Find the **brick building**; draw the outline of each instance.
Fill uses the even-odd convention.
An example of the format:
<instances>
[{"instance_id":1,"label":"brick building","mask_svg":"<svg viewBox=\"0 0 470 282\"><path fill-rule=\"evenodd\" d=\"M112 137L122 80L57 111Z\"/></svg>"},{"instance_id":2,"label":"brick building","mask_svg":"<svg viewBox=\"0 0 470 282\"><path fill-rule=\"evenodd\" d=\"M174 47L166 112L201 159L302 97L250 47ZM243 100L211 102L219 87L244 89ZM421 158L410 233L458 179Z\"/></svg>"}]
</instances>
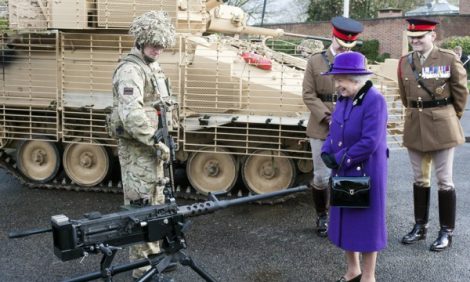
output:
<instances>
[{"instance_id":1,"label":"brick building","mask_svg":"<svg viewBox=\"0 0 470 282\"><path fill-rule=\"evenodd\" d=\"M364 32L360 38L364 40L368 40L377 39L380 43L380 48L379 53L389 53L393 59L401 57L403 43L406 38L404 32L407 26L406 17L401 16L395 17L385 16L387 17L364 20L360 20L364 25ZM429 16L439 20L441 24L438 26L437 35L437 43L446 38L452 36L470 36L470 32L468 28L470 25L470 0L460 0L460 8L459 15L437 16ZM276 28L281 28L288 32L327 37L331 37L331 24L327 21L322 22L308 23L291 23L271 25L265 25L265 27Z\"/></svg>"}]
</instances>

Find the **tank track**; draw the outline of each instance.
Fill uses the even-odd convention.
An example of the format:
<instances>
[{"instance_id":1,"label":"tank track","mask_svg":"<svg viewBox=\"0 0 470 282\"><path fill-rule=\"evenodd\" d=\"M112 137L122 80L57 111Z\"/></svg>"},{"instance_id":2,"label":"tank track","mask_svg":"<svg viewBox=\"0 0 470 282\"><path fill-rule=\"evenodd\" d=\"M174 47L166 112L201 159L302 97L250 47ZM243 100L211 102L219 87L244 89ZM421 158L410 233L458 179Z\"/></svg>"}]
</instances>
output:
<instances>
[{"instance_id":1,"label":"tank track","mask_svg":"<svg viewBox=\"0 0 470 282\"><path fill-rule=\"evenodd\" d=\"M65 190L69 191L90 192L117 193L122 193L122 185L121 181L114 181L110 180L103 182L96 186L90 187L79 186L65 176L59 175L51 181L44 183L40 183L34 182L25 177L18 169L16 162L13 157L12 157L2 149L0 149L0 167L5 169L7 173L19 180L21 184L29 188L36 189ZM203 201L207 200L207 196L198 192L193 188L189 186L182 188L180 184L176 188L176 197L179 199L198 201ZM266 204L271 205L285 202L286 200L294 198L296 196L292 194L275 199L269 199L256 202L259 204ZM220 197L222 199L232 199L246 196L251 194L241 189L235 192L230 192Z\"/></svg>"}]
</instances>

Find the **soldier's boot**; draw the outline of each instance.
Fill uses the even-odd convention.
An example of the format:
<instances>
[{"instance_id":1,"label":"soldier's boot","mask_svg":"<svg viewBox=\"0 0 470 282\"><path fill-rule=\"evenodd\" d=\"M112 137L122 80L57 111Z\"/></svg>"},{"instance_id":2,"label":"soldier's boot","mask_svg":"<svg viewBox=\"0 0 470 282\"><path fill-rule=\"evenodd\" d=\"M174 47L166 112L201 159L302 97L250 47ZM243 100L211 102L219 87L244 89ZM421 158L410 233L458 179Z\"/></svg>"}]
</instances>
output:
<instances>
[{"instance_id":1,"label":"soldier's boot","mask_svg":"<svg viewBox=\"0 0 470 282\"><path fill-rule=\"evenodd\" d=\"M413 189L414 208L415 224L412 230L407 234L403 237L401 242L404 244L411 244L415 243L420 240L424 240L426 237L428 225L429 216L430 194L430 187L425 187L414 184Z\"/></svg>"},{"instance_id":2,"label":"soldier's boot","mask_svg":"<svg viewBox=\"0 0 470 282\"><path fill-rule=\"evenodd\" d=\"M440 225L440 229L438 237L431 245L430 250L433 251L439 252L451 247L452 243L453 231L455 227L456 207L456 194L454 189L449 190L442 190L438 191L439 213Z\"/></svg>"},{"instance_id":3,"label":"soldier's boot","mask_svg":"<svg viewBox=\"0 0 470 282\"><path fill-rule=\"evenodd\" d=\"M310 186L312 189L312 193L314 205L316 212L317 216L316 221L316 232L318 236L323 237L327 237L328 224L327 191L327 189L319 189L314 185L310 182Z\"/></svg>"}]
</instances>

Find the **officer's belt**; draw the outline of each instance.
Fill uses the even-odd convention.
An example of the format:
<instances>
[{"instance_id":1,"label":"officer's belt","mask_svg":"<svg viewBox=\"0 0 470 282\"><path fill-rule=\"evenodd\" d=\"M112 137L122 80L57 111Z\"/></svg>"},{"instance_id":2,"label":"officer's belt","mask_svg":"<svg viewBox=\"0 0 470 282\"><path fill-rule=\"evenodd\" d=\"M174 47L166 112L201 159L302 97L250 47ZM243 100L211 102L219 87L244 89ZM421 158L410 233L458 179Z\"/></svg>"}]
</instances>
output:
<instances>
[{"instance_id":1,"label":"officer's belt","mask_svg":"<svg viewBox=\"0 0 470 282\"><path fill-rule=\"evenodd\" d=\"M318 94L318 98L319 97L321 101L326 102L337 102L338 98L338 94L327 94L321 95L323 94Z\"/></svg>"},{"instance_id":2,"label":"officer's belt","mask_svg":"<svg viewBox=\"0 0 470 282\"><path fill-rule=\"evenodd\" d=\"M139 199L137 200L132 200L130 201L130 205L140 207L149 206L150 204L150 203L149 199Z\"/></svg>"},{"instance_id":3,"label":"officer's belt","mask_svg":"<svg viewBox=\"0 0 470 282\"><path fill-rule=\"evenodd\" d=\"M452 103L452 97L448 97L450 98L439 99L441 100L420 101L408 101L408 107L417 108L424 108L439 107L446 106Z\"/></svg>"}]
</instances>

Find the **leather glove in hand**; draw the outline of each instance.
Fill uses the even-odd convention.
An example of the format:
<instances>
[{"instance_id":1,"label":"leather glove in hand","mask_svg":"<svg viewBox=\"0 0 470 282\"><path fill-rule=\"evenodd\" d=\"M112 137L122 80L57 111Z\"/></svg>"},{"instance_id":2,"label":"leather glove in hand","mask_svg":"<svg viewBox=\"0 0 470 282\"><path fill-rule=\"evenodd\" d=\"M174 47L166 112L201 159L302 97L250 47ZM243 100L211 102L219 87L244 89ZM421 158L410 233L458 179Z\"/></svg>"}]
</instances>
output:
<instances>
[{"instance_id":1,"label":"leather glove in hand","mask_svg":"<svg viewBox=\"0 0 470 282\"><path fill-rule=\"evenodd\" d=\"M326 112L326 116L322 119L322 122L324 122L329 125L330 125L332 119L331 114L327 113Z\"/></svg>"},{"instance_id":2,"label":"leather glove in hand","mask_svg":"<svg viewBox=\"0 0 470 282\"><path fill-rule=\"evenodd\" d=\"M164 161L168 161L170 157L170 152L169 147L164 144L165 143L159 142L154 145L154 146L159 152L159 157Z\"/></svg>"},{"instance_id":3,"label":"leather glove in hand","mask_svg":"<svg viewBox=\"0 0 470 282\"><path fill-rule=\"evenodd\" d=\"M322 152L321 157L326 166L331 169L335 169L338 168L338 165L335 158L333 154L323 153Z\"/></svg>"}]
</instances>

